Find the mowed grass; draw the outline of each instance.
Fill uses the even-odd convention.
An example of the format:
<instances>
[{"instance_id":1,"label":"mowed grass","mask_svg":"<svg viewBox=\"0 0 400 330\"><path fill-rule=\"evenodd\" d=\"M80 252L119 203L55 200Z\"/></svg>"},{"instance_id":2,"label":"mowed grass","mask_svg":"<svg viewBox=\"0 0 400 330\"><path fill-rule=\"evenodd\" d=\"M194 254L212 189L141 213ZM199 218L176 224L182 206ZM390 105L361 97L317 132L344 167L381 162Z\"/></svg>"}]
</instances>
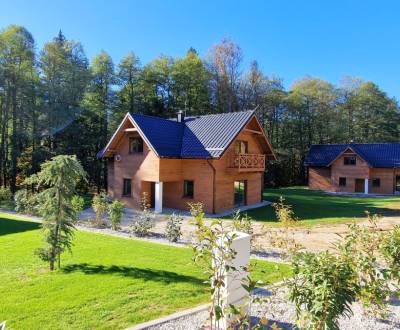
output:
<instances>
[{"instance_id":1,"label":"mowed grass","mask_svg":"<svg viewBox=\"0 0 400 330\"><path fill-rule=\"evenodd\" d=\"M0 320L7 320L7 325L13 329L120 329L210 301L203 272L191 262L192 252L190 248L179 248L85 232L77 231L72 255L65 253L62 258L62 269L52 273L48 271L48 266L34 255L34 250L42 245L40 224L26 221L21 217L0 213ZM278 281L290 273L289 266L259 261L254 265L253 277L268 282Z\"/></svg>"},{"instance_id":2,"label":"mowed grass","mask_svg":"<svg viewBox=\"0 0 400 330\"><path fill-rule=\"evenodd\" d=\"M361 219L365 218L365 211L375 214L394 216L400 216L400 196L380 197L367 197L353 196L333 195L311 190L301 187L288 187L290 188L272 189L266 189L264 193L264 199L270 201L275 202L279 200L280 196L284 197L287 204L291 205L297 217L301 220L301 224L312 225L331 224L350 221L354 219ZM254 220L271 223L276 223L276 217L272 205L247 211L247 212Z\"/></svg>"}]
</instances>

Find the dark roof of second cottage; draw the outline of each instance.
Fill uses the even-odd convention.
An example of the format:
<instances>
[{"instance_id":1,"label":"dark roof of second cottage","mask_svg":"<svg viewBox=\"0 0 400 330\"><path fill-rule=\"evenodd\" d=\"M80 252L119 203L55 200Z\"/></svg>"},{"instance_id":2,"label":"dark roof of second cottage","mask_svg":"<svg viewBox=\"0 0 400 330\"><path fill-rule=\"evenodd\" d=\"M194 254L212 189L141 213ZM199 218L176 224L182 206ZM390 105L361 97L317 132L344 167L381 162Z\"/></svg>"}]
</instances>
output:
<instances>
[{"instance_id":1,"label":"dark roof of second cottage","mask_svg":"<svg viewBox=\"0 0 400 330\"><path fill-rule=\"evenodd\" d=\"M328 144L312 145L305 160L305 166L317 167L330 166L332 162L348 149L350 149L368 163L370 167L385 168L396 168L400 167L400 143L373 143L363 144L352 143L348 144Z\"/></svg>"}]
</instances>

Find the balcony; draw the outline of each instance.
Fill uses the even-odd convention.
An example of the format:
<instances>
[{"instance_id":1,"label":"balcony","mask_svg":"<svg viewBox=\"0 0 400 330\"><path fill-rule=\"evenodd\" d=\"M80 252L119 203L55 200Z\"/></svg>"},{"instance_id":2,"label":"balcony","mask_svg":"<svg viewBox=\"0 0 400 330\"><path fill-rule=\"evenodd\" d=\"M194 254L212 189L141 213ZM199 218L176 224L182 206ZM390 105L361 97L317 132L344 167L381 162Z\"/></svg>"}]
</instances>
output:
<instances>
[{"instance_id":1,"label":"balcony","mask_svg":"<svg viewBox=\"0 0 400 330\"><path fill-rule=\"evenodd\" d=\"M232 157L231 165L230 163L230 168L236 169L240 172L260 172L264 171L265 167L265 155L263 154L237 154Z\"/></svg>"}]
</instances>

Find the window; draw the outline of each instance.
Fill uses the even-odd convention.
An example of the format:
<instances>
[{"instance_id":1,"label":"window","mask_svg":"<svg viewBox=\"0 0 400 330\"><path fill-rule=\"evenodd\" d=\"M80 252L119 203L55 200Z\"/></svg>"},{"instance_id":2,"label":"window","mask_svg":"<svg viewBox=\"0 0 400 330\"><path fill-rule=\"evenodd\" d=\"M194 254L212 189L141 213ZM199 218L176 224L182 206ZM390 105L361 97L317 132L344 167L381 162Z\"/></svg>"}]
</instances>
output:
<instances>
[{"instance_id":1,"label":"window","mask_svg":"<svg viewBox=\"0 0 400 330\"><path fill-rule=\"evenodd\" d=\"M194 183L193 181L189 181L185 180L184 183L184 197L191 198L193 198L194 192Z\"/></svg>"},{"instance_id":2,"label":"window","mask_svg":"<svg viewBox=\"0 0 400 330\"><path fill-rule=\"evenodd\" d=\"M340 177L339 180L339 186L346 186L346 177Z\"/></svg>"},{"instance_id":3,"label":"window","mask_svg":"<svg viewBox=\"0 0 400 330\"><path fill-rule=\"evenodd\" d=\"M344 165L356 165L356 156L345 156L344 159Z\"/></svg>"},{"instance_id":4,"label":"window","mask_svg":"<svg viewBox=\"0 0 400 330\"><path fill-rule=\"evenodd\" d=\"M245 180L243 181L235 181L234 184L234 204L236 207L239 206L246 205L247 185L247 181Z\"/></svg>"},{"instance_id":5,"label":"window","mask_svg":"<svg viewBox=\"0 0 400 330\"><path fill-rule=\"evenodd\" d=\"M129 139L129 152L130 154L135 153L143 153L143 142L142 138L138 137L132 137L130 138Z\"/></svg>"},{"instance_id":6,"label":"window","mask_svg":"<svg viewBox=\"0 0 400 330\"><path fill-rule=\"evenodd\" d=\"M248 153L248 142L246 141L237 140L235 146L235 153L238 154L244 154Z\"/></svg>"},{"instance_id":7,"label":"window","mask_svg":"<svg viewBox=\"0 0 400 330\"><path fill-rule=\"evenodd\" d=\"M131 196L131 179L123 179L123 191L122 195L125 196Z\"/></svg>"},{"instance_id":8,"label":"window","mask_svg":"<svg viewBox=\"0 0 400 330\"><path fill-rule=\"evenodd\" d=\"M372 186L375 187L380 187L380 178L373 178L372 182Z\"/></svg>"}]
</instances>

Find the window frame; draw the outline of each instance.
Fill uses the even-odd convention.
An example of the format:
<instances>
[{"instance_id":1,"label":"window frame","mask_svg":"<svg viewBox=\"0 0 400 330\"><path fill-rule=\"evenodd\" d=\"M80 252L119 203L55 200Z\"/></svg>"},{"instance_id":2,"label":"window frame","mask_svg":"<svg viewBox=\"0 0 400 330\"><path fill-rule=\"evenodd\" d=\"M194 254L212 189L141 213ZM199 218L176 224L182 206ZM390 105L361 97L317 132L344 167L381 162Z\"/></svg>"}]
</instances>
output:
<instances>
[{"instance_id":1,"label":"window frame","mask_svg":"<svg viewBox=\"0 0 400 330\"><path fill-rule=\"evenodd\" d=\"M129 137L129 141L128 150L129 154L142 154L144 150L144 143L143 139L139 136L133 136ZM140 141L140 143L136 143L134 149L139 149L137 150L133 150L132 145L132 143L135 141Z\"/></svg>"},{"instance_id":2,"label":"window frame","mask_svg":"<svg viewBox=\"0 0 400 330\"><path fill-rule=\"evenodd\" d=\"M194 198L194 180L184 180L183 183L183 198L187 198L192 199ZM187 184L191 184L192 188L191 187L191 192L186 188L188 188Z\"/></svg>"},{"instance_id":3,"label":"window frame","mask_svg":"<svg viewBox=\"0 0 400 330\"><path fill-rule=\"evenodd\" d=\"M350 155L348 156L344 156L343 161L343 165L348 166L356 166L357 164L357 157L352 155L350 157ZM350 159L354 160L354 162L352 161L350 161Z\"/></svg>"},{"instance_id":4,"label":"window frame","mask_svg":"<svg viewBox=\"0 0 400 330\"><path fill-rule=\"evenodd\" d=\"M339 187L346 187L347 185L347 177L339 177ZM343 185L343 181L344 179L344 183Z\"/></svg>"},{"instance_id":5,"label":"window frame","mask_svg":"<svg viewBox=\"0 0 400 330\"><path fill-rule=\"evenodd\" d=\"M130 178L123 178L122 195L122 197L132 197L132 179ZM129 182L129 193L126 193L128 186L127 187L126 183Z\"/></svg>"},{"instance_id":6,"label":"window frame","mask_svg":"<svg viewBox=\"0 0 400 330\"><path fill-rule=\"evenodd\" d=\"M242 140L236 140L235 145L235 154L247 154L248 152L248 141ZM244 147L244 152L242 152L242 147Z\"/></svg>"},{"instance_id":7,"label":"window frame","mask_svg":"<svg viewBox=\"0 0 400 330\"><path fill-rule=\"evenodd\" d=\"M372 181L372 187L376 188L380 188L381 186L381 182L380 178L373 178ZM378 184L375 183L377 182Z\"/></svg>"}]
</instances>

